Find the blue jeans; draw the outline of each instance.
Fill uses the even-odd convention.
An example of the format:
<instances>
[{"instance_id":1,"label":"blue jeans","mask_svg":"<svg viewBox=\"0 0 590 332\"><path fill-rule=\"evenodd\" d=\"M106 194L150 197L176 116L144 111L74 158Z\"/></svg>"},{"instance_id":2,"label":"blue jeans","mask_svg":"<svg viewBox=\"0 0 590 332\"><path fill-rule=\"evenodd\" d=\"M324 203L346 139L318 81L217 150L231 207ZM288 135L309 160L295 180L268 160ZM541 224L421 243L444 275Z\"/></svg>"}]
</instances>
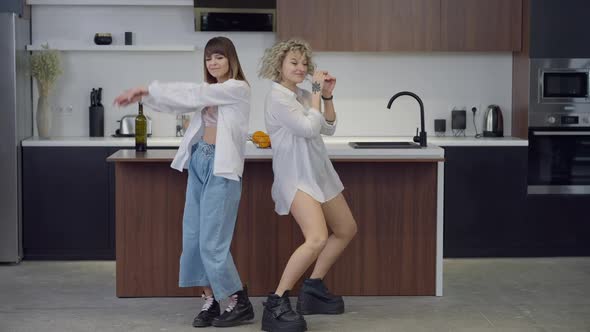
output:
<instances>
[{"instance_id":1,"label":"blue jeans","mask_svg":"<svg viewBox=\"0 0 590 332\"><path fill-rule=\"evenodd\" d=\"M242 284L230 252L230 247L235 226L241 193L241 181L231 180L213 175L213 168L215 153L215 145L200 141L192 146L191 155L188 171L188 179L183 220L183 250L180 260L179 287L208 286L212 288L214 296L218 299L222 299L242 289Z\"/></svg>"}]
</instances>

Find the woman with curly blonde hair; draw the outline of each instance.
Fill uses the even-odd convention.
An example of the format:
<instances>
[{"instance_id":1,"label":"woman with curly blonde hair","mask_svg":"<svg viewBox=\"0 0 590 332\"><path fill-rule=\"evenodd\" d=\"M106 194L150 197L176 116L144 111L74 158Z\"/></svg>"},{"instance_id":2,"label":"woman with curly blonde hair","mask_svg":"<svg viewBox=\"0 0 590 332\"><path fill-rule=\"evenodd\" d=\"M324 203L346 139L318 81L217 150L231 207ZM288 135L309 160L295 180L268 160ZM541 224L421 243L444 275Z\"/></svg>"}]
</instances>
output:
<instances>
[{"instance_id":1,"label":"woman with curly blonde hair","mask_svg":"<svg viewBox=\"0 0 590 332\"><path fill-rule=\"evenodd\" d=\"M339 314L344 312L343 298L329 293L323 282L324 277L357 232L357 226L347 203L341 192L344 188L328 156L321 134L333 135L336 128L336 116L333 100L333 93L337 79L324 70L315 70L309 45L304 41L292 39L278 43L265 51L259 75L273 81L272 89L267 96L265 106L265 125L272 141L274 182L272 188L272 197L275 203L275 211L281 215L292 214L302 231L305 241L291 256L286 266L276 291L270 295L264 305L262 329L266 331L304 331L307 327L302 315L311 314ZM289 291L314 261L316 261L311 277L304 280L297 302L297 313L292 310L288 297ZM296 85L303 82L308 74L312 76L312 92L302 89ZM328 237L328 226L333 233ZM321 112L322 100L324 108Z\"/></svg>"}]
</instances>

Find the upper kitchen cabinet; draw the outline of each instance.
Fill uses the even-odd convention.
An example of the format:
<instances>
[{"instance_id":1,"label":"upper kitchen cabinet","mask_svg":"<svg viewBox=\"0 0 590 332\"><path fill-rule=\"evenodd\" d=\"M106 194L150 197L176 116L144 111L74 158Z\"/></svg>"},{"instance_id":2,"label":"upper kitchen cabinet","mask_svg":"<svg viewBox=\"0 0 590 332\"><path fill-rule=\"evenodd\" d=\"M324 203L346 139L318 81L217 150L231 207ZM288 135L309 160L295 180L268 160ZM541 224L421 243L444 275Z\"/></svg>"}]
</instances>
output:
<instances>
[{"instance_id":1,"label":"upper kitchen cabinet","mask_svg":"<svg viewBox=\"0 0 590 332\"><path fill-rule=\"evenodd\" d=\"M440 0L301 0L297 1L277 0L277 7L278 35L280 39L299 37L308 41L314 50L329 51L423 51L436 50L440 44Z\"/></svg>"},{"instance_id":2,"label":"upper kitchen cabinet","mask_svg":"<svg viewBox=\"0 0 590 332\"><path fill-rule=\"evenodd\" d=\"M530 58L586 58L590 57L590 44L588 41L588 14L590 11L590 1L586 0L533 0L530 5L531 28L530 35Z\"/></svg>"},{"instance_id":3,"label":"upper kitchen cabinet","mask_svg":"<svg viewBox=\"0 0 590 332\"><path fill-rule=\"evenodd\" d=\"M314 50L325 51L512 51L521 50L522 0L301 0L295 1L277 0L277 22L279 39L299 37L308 41Z\"/></svg>"},{"instance_id":4,"label":"upper kitchen cabinet","mask_svg":"<svg viewBox=\"0 0 590 332\"><path fill-rule=\"evenodd\" d=\"M360 28L359 32L360 36L356 50L363 51L433 51L440 48L440 0L365 0L359 2L358 12L359 10L358 20Z\"/></svg>"},{"instance_id":5,"label":"upper kitchen cabinet","mask_svg":"<svg viewBox=\"0 0 590 332\"><path fill-rule=\"evenodd\" d=\"M293 37L302 38L310 43L314 50L329 51L349 51L355 49L355 44L358 39L358 4L357 0L277 0L277 32L280 39L288 39Z\"/></svg>"},{"instance_id":6,"label":"upper kitchen cabinet","mask_svg":"<svg viewBox=\"0 0 590 332\"><path fill-rule=\"evenodd\" d=\"M520 51L521 47L522 11L522 0L441 0L441 50L446 51Z\"/></svg>"}]
</instances>

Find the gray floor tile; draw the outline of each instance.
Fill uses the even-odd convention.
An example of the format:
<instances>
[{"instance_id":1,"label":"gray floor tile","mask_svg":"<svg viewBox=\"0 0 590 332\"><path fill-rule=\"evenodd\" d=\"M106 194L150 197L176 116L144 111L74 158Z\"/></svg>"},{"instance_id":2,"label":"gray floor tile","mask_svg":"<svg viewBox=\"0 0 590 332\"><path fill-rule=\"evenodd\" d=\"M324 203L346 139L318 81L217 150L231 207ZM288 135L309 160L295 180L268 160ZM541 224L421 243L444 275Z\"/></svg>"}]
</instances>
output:
<instances>
[{"instance_id":1,"label":"gray floor tile","mask_svg":"<svg viewBox=\"0 0 590 332\"><path fill-rule=\"evenodd\" d=\"M347 313L337 316L307 316L309 331L334 331L339 332L356 331L415 331L482 332L495 331L568 332L573 331L590 332L590 258L542 258L538 259L447 259L444 264L444 297L346 297ZM120 299L115 296L114 262L38 262L26 261L16 266L0 265L0 332L56 331L196 331L190 324L201 305L199 298L164 298ZM257 315L254 323L222 331L259 331L263 298L252 298ZM201 331L217 331L214 327Z\"/></svg>"}]
</instances>

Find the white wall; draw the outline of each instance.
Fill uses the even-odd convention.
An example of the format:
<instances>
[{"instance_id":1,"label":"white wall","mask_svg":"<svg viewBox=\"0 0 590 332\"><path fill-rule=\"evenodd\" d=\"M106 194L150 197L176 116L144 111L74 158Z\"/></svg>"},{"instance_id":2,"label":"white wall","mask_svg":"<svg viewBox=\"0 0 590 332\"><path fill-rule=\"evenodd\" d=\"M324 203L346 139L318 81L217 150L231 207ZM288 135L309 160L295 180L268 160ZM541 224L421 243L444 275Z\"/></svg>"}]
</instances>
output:
<instances>
[{"instance_id":1,"label":"white wall","mask_svg":"<svg viewBox=\"0 0 590 332\"><path fill-rule=\"evenodd\" d=\"M54 111L54 123L53 136L88 136L89 91L94 87L102 87L105 110L105 135L113 134L122 115L137 111L129 108L118 110L111 106L112 99L126 88L147 83L152 79L203 81L202 51L208 39L218 35L225 35L234 41L245 73L252 86L252 108L250 124L251 131L264 129L263 113L264 97L270 86L270 82L257 78L257 70L263 51L274 43L275 35L271 33L214 33L194 32L192 7L90 6L53 6L37 5L32 8L32 37L35 44L47 41L56 46L63 42L93 45L93 37L95 32L109 32L113 34L115 44L122 45L124 31L134 31L134 44L192 44L198 47L197 52L103 52L77 51L63 52L64 75L60 78L51 100ZM425 106L427 131L433 135L433 119L438 118L447 119L447 135L450 135L450 112L453 106L470 107L476 105L484 107L492 103L499 104L504 113L505 135L510 135L511 105L511 80L512 62L510 53L344 53L318 52L314 60L320 68L330 71L338 80L334 99L339 118L339 127L335 135L412 135L419 124L418 105L406 96L396 102L390 111L385 107L391 95L403 90L413 91L422 97ZM153 133L157 136L174 136L175 117L165 114L146 111L153 120ZM474 135L471 113L469 110L467 135ZM481 128L482 109L477 119L478 128ZM67 113L69 105L73 111Z\"/></svg>"}]
</instances>

